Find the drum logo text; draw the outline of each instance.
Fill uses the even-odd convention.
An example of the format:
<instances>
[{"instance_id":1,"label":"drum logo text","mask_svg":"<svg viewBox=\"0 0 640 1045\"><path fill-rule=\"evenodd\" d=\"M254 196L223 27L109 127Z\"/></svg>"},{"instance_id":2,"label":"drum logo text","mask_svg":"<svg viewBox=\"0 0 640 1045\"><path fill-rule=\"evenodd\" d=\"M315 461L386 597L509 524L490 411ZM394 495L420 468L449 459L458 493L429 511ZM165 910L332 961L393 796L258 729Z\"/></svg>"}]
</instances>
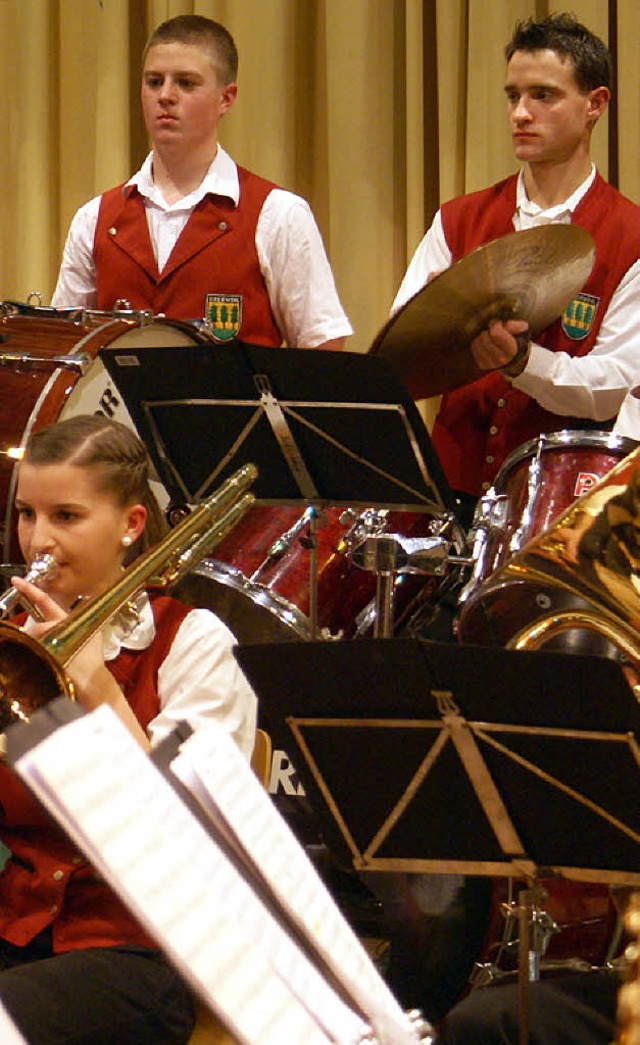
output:
<instances>
[{"instance_id":1,"label":"drum logo text","mask_svg":"<svg viewBox=\"0 0 640 1045\"><path fill-rule=\"evenodd\" d=\"M574 489L574 497L578 497L595 486L601 477L594 473L584 472L579 472L576 478L576 481Z\"/></svg>"},{"instance_id":2,"label":"drum logo text","mask_svg":"<svg viewBox=\"0 0 640 1045\"><path fill-rule=\"evenodd\" d=\"M230 341L238 335L242 320L242 295L211 294L211 293L206 296L204 316L209 330L215 339L221 341Z\"/></svg>"},{"instance_id":3,"label":"drum logo text","mask_svg":"<svg viewBox=\"0 0 640 1045\"><path fill-rule=\"evenodd\" d=\"M562 316L562 330L571 340L580 340L587 336L592 328L600 298L585 293L581 293L569 303Z\"/></svg>"}]
</instances>

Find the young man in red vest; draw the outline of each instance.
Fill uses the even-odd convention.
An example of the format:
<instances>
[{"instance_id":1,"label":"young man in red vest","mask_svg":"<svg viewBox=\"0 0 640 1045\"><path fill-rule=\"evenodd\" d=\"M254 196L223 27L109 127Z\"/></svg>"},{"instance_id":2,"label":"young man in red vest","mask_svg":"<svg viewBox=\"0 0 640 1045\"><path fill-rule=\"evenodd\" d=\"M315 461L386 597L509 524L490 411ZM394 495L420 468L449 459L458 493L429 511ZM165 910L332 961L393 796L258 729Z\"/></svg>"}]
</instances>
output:
<instances>
[{"instance_id":1,"label":"young man in red vest","mask_svg":"<svg viewBox=\"0 0 640 1045\"><path fill-rule=\"evenodd\" d=\"M149 309L176 319L207 319L215 336L223 341L236 337L258 345L340 349L352 330L340 302L319 232L307 202L236 165L218 143L218 124L234 103L237 93L237 52L231 35L222 25L202 16L186 15L167 20L154 31L144 50L141 94L143 113L153 149L140 170L128 181L84 205L73 218L53 299L55 307L78 306L110 311L124 298L133 309Z\"/></svg>"},{"instance_id":2,"label":"young man in red vest","mask_svg":"<svg viewBox=\"0 0 640 1045\"><path fill-rule=\"evenodd\" d=\"M637 321L640 298L640 209L607 184L596 171L590 156L591 134L609 101L610 57L603 42L569 15L561 14L519 24L505 51L507 60L505 91L515 155L522 165L520 172L490 188L452 200L442 206L414 256L393 305L394 312L435 275L477 247L508 233L550 223L572 222L588 230L596 242L595 266L583 289L561 317L518 354L515 335L526 330L525 321L495 321L470 344L474 363L487 375L444 396L433 431L433 441L449 481L467 505L489 488L507 454L540 433L606 422L615 417L637 367L634 361L640 357L640 334Z\"/></svg>"}]
</instances>

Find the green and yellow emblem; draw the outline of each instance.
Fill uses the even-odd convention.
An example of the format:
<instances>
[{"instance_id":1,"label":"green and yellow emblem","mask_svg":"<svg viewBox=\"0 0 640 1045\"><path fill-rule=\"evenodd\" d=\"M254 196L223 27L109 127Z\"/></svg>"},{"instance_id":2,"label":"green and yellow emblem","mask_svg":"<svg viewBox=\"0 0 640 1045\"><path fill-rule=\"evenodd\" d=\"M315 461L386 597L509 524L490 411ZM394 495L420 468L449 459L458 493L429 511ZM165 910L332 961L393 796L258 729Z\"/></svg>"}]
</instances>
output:
<instances>
[{"instance_id":1,"label":"green and yellow emblem","mask_svg":"<svg viewBox=\"0 0 640 1045\"><path fill-rule=\"evenodd\" d=\"M572 340L579 340L587 336L592 328L600 298L581 293L569 303L562 316L562 328L565 334Z\"/></svg>"},{"instance_id":2,"label":"green and yellow emblem","mask_svg":"<svg viewBox=\"0 0 640 1045\"><path fill-rule=\"evenodd\" d=\"M229 341L238 336L242 320L242 295L207 294L205 306L205 320L210 331L215 339L221 341Z\"/></svg>"}]
</instances>

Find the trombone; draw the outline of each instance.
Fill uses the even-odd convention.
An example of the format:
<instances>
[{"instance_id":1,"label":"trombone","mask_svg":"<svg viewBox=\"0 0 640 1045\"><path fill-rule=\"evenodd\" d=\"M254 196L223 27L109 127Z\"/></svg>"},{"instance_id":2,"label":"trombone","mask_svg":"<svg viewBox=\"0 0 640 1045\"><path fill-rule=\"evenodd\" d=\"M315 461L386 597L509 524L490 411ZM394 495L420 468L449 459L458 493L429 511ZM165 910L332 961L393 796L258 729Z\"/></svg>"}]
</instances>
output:
<instances>
[{"instance_id":1,"label":"trombone","mask_svg":"<svg viewBox=\"0 0 640 1045\"><path fill-rule=\"evenodd\" d=\"M63 695L75 700L73 683L65 671L65 665L85 646L92 636L142 589L147 587L164 589L174 585L219 543L231 531L254 502L255 496L247 491L257 477L257 468L248 463L233 474L204 502L170 531L162 541L135 560L117 583L105 592L83 602L68 618L56 625L39 641L8 622L0 622L0 733L16 721L28 722L35 711L57 697Z\"/></svg>"}]
</instances>

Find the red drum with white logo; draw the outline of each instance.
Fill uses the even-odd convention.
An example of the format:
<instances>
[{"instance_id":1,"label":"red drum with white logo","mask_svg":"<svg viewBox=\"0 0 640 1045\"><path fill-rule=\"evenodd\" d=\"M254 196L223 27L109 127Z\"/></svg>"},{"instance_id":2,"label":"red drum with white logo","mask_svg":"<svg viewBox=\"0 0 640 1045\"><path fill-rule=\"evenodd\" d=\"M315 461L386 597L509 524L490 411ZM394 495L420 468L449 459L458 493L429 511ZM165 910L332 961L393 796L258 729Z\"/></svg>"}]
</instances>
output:
<instances>
[{"instance_id":1,"label":"red drum with white logo","mask_svg":"<svg viewBox=\"0 0 640 1045\"><path fill-rule=\"evenodd\" d=\"M464 642L502 644L510 638L510 629L520 620L528 621L537 606L539 612L547 596L543 593L523 594L515 587L509 605L505 602L503 629L489 623L483 598L492 575L532 539L547 530L558 516L605 477L616 465L633 451L637 445L633 440L606 432L588 431L563 431L542 435L519 448L506 459L496 478L494 486L478 504L471 537L473 561L471 578L460 594L459 638ZM527 606L527 599L532 599L535 605Z\"/></svg>"},{"instance_id":2,"label":"red drum with white logo","mask_svg":"<svg viewBox=\"0 0 640 1045\"><path fill-rule=\"evenodd\" d=\"M90 312L31 307L22 312L19 307L3 303L0 307L0 500L2 523L0 535L5 561L19 554L12 526L12 507L16 481L15 462L32 432L50 423L80 414L102 413L134 428L130 415L98 356L100 348L118 346L132 348L212 342L211 336L190 323L154 318L141 313L112 313ZM156 484L159 500L168 501L163 488Z\"/></svg>"}]
</instances>

